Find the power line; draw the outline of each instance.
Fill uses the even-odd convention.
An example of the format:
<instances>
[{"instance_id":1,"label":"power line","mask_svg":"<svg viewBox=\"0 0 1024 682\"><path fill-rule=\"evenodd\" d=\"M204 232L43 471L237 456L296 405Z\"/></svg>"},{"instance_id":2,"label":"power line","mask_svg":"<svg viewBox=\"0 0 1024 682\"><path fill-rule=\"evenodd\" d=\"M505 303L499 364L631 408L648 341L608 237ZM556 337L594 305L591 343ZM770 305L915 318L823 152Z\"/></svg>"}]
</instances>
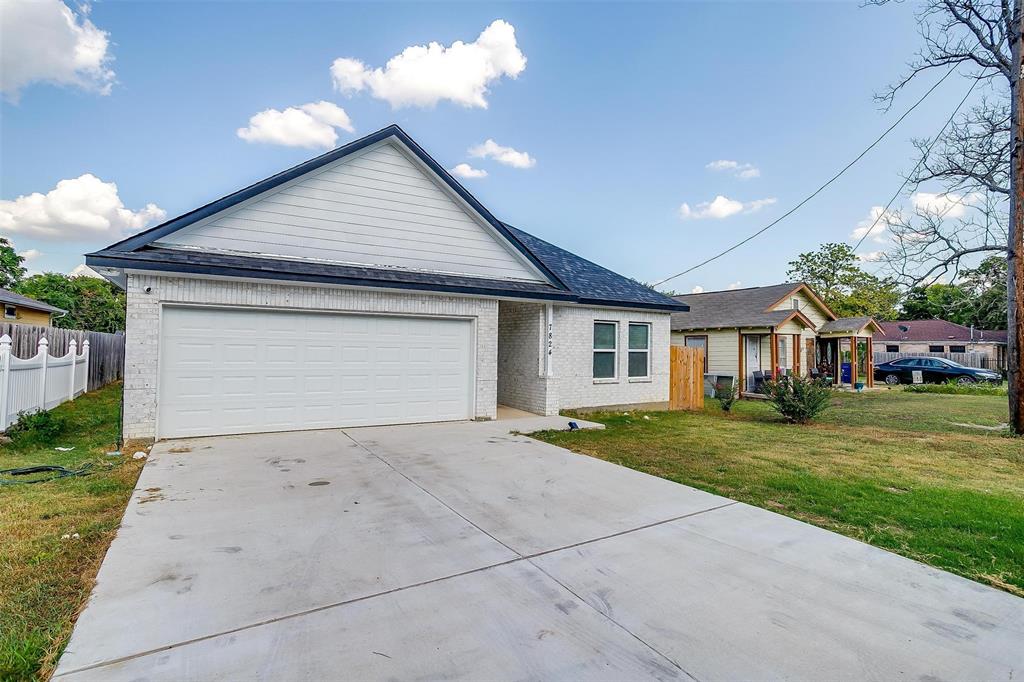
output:
<instances>
[{"instance_id":1,"label":"power line","mask_svg":"<svg viewBox=\"0 0 1024 682\"><path fill-rule=\"evenodd\" d=\"M882 217L886 215L893 204L910 182L911 178L915 175L920 167L924 164L933 148L969 97L979 81L975 79L963 98L958 104L935 137L929 144L918 163L904 181L872 223L853 248L853 252L857 250L874 229ZM954 202L941 213L940 218L944 216L958 202Z\"/></svg>"},{"instance_id":2,"label":"power line","mask_svg":"<svg viewBox=\"0 0 1024 682\"><path fill-rule=\"evenodd\" d=\"M702 267L724 256L757 237L773 227L795 212L833 183L877 145L911 113L940 85L955 71L955 65L933 85L909 108L877 138L839 171L823 184L785 213L764 227L721 252L683 271L654 283L652 287L656 287Z\"/></svg>"}]
</instances>

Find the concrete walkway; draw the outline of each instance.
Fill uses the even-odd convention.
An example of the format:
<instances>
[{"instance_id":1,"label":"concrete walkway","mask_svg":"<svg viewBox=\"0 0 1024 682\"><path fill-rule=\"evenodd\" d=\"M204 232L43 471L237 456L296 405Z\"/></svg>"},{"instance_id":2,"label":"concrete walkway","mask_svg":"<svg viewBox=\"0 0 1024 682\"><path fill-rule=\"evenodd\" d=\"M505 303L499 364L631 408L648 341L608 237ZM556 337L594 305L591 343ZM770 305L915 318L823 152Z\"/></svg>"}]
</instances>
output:
<instances>
[{"instance_id":1,"label":"concrete walkway","mask_svg":"<svg viewBox=\"0 0 1024 682\"><path fill-rule=\"evenodd\" d=\"M371 679L821 679L1014 680L1024 674L1024 600L787 518L516 435L546 426L564 427L566 420L535 418L493 422L358 429L202 439L157 444L56 674L58 680Z\"/></svg>"}]
</instances>

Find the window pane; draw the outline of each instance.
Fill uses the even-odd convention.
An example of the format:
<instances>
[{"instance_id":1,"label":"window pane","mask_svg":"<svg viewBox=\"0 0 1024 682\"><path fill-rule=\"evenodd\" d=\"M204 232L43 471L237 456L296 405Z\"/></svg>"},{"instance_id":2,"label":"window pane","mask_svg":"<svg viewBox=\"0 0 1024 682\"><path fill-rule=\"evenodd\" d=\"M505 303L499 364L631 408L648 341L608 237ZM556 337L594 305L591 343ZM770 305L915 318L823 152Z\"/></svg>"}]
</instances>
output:
<instances>
[{"instance_id":1,"label":"window pane","mask_svg":"<svg viewBox=\"0 0 1024 682\"><path fill-rule=\"evenodd\" d=\"M648 349L649 335L649 327L645 324L629 324L629 349Z\"/></svg>"},{"instance_id":2,"label":"window pane","mask_svg":"<svg viewBox=\"0 0 1024 682\"><path fill-rule=\"evenodd\" d=\"M594 323L594 349L616 349L616 325L609 323Z\"/></svg>"},{"instance_id":3,"label":"window pane","mask_svg":"<svg viewBox=\"0 0 1024 682\"><path fill-rule=\"evenodd\" d=\"M886 352L894 353L899 352L899 346L897 345L887 345L886 348Z\"/></svg>"},{"instance_id":4,"label":"window pane","mask_svg":"<svg viewBox=\"0 0 1024 682\"><path fill-rule=\"evenodd\" d=\"M685 341L685 345L688 347L699 348L704 349L706 346L706 338L701 336L696 337L686 337Z\"/></svg>"},{"instance_id":5,"label":"window pane","mask_svg":"<svg viewBox=\"0 0 1024 682\"><path fill-rule=\"evenodd\" d=\"M593 378L614 378L615 374L614 360L615 360L615 353L607 352L593 352Z\"/></svg>"},{"instance_id":6,"label":"window pane","mask_svg":"<svg viewBox=\"0 0 1024 682\"><path fill-rule=\"evenodd\" d=\"M648 352L629 351L628 365L629 377L644 377L648 376L647 364L648 358Z\"/></svg>"}]
</instances>

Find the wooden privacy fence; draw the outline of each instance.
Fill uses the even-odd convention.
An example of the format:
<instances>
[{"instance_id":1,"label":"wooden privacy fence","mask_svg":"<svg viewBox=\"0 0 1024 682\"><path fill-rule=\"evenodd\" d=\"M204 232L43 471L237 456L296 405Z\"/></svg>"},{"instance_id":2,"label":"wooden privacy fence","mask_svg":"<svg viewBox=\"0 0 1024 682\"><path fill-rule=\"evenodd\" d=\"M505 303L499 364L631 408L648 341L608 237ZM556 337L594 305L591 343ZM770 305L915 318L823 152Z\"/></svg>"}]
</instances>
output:
<instances>
[{"instance_id":1,"label":"wooden privacy fence","mask_svg":"<svg viewBox=\"0 0 1024 682\"><path fill-rule=\"evenodd\" d=\"M701 410L704 405L704 349L672 345L670 349L670 392L669 409L674 410Z\"/></svg>"},{"instance_id":2,"label":"wooden privacy fence","mask_svg":"<svg viewBox=\"0 0 1024 682\"><path fill-rule=\"evenodd\" d=\"M20 412L46 411L85 392L87 388L90 344L87 338L84 342L82 352L78 354L77 341L73 339L69 341L67 354L60 356L50 356L47 338L40 339L35 356L27 359L15 357L12 353L12 338L5 334L0 337L0 431L4 430L17 419Z\"/></svg>"},{"instance_id":3,"label":"wooden privacy fence","mask_svg":"<svg viewBox=\"0 0 1024 682\"><path fill-rule=\"evenodd\" d=\"M12 340L12 353L14 357L24 359L33 358L37 353L40 339L47 338L50 355L61 357L67 353L73 339L80 350L87 339L90 345L90 357L87 390L91 391L123 377L124 333L107 333L11 323L0 323L0 335L9 335Z\"/></svg>"}]
</instances>

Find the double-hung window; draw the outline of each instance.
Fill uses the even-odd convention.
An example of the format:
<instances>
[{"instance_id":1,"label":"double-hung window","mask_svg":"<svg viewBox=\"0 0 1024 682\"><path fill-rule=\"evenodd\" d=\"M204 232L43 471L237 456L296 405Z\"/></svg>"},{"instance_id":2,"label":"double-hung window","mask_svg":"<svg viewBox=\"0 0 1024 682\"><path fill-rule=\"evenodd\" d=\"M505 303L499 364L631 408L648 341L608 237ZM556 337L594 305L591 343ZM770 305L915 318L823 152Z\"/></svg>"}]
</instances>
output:
<instances>
[{"instance_id":1,"label":"double-hung window","mask_svg":"<svg viewBox=\"0 0 1024 682\"><path fill-rule=\"evenodd\" d=\"M593 334L593 379L615 379L617 375L617 346L618 324L614 322L595 322Z\"/></svg>"},{"instance_id":2,"label":"double-hung window","mask_svg":"<svg viewBox=\"0 0 1024 682\"><path fill-rule=\"evenodd\" d=\"M628 344L628 377L633 378L650 378L650 325L646 323L629 323Z\"/></svg>"}]
</instances>

